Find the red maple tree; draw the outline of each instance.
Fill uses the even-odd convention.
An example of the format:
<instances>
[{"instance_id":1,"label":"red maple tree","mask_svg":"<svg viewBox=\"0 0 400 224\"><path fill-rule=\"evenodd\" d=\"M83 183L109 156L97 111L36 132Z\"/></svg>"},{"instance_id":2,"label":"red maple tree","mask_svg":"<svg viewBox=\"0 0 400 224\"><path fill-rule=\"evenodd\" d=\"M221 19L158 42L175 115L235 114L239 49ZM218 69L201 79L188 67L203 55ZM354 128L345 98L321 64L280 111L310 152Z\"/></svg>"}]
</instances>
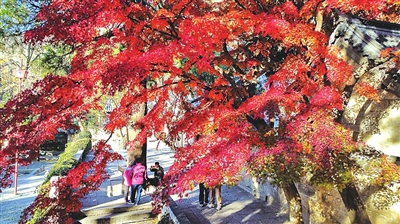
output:
<instances>
[{"instance_id":1,"label":"red maple tree","mask_svg":"<svg viewBox=\"0 0 400 224\"><path fill-rule=\"evenodd\" d=\"M257 177L273 176L283 188L290 204L291 220L301 223L301 211L295 209L300 197L294 184L304 173L304 168L308 163L315 172L315 183L328 183L353 188L344 173L351 172L351 161L342 166L341 162L349 160L349 155L360 148L350 139L350 133L335 121L336 111L343 110L342 90L352 76L352 69L341 57L337 49L328 46L328 37L333 32L334 9L362 16L368 19L374 18L398 23L399 3L394 1L335 1L247 1L243 0L219 1L186 0L178 1L160 1L58 0L43 8L36 18L41 22L38 27L26 33L27 41L47 41L72 45L75 54L70 75L63 77L50 75L36 84L32 90L26 90L0 110L0 141L9 143L0 152L4 163L13 163L15 151L20 153L29 151L30 156L24 162L29 163L37 156L39 143L51 138L58 128L69 127L74 119L82 118L89 110L101 108L99 96L123 93L119 106L111 112L105 130L111 132L127 125L136 105L152 102L153 106L144 117L131 126L142 130L134 141L144 143L150 135L160 136L167 144L184 134L189 141L186 147L177 148L175 161L154 198L155 211L168 202L166 196L175 193L182 194L199 182L206 182L209 187L223 183L235 184L240 177L239 173L247 165ZM357 211L357 220L363 223L370 222L361 207L345 200L346 206ZM1 187L9 186L9 178L12 171L3 166L1 173ZM366 97L375 96L369 86L362 85L357 89ZM273 121L279 118L279 128L274 127ZM270 161L270 167L261 161ZM157 85L147 85L150 81ZM75 169L85 169L85 165Z\"/></svg>"}]
</instances>

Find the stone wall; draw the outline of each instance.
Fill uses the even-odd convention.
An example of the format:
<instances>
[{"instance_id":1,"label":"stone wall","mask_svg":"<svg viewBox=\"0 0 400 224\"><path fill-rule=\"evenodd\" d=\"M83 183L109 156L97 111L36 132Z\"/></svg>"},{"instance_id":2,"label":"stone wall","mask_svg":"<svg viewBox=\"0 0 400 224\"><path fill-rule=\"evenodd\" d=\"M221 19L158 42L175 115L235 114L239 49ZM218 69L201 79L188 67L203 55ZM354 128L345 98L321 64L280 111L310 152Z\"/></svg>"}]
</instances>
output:
<instances>
[{"instance_id":1,"label":"stone wall","mask_svg":"<svg viewBox=\"0 0 400 224\"><path fill-rule=\"evenodd\" d=\"M283 191L279 188L270 184L269 182L265 183L259 183L256 178L247 176L248 175L244 174L242 176L243 180L239 182L239 186L254 196L255 198L264 200L268 205L272 205L276 206L281 207L281 211L286 212L288 211L288 208L286 200Z\"/></svg>"},{"instance_id":2,"label":"stone wall","mask_svg":"<svg viewBox=\"0 0 400 224\"><path fill-rule=\"evenodd\" d=\"M352 224L351 217L355 214L351 212L349 214L338 191L334 188L331 189L322 187L313 187L307 184L304 183L296 185L299 191L302 200L303 212L303 217L304 223L319 224ZM400 223L400 202L394 203L386 209L378 208L375 205L390 204L391 199L395 200L395 196L400 187L400 183L398 186L394 185L389 189L380 189L373 187L366 187L360 190L362 197L365 202L368 214L371 220L372 224L396 224ZM257 182L255 178L243 175L243 180L238 184L256 198L263 199L269 205L280 207L281 212L289 212L286 200L283 191L279 188L268 183L262 184Z\"/></svg>"}]
</instances>

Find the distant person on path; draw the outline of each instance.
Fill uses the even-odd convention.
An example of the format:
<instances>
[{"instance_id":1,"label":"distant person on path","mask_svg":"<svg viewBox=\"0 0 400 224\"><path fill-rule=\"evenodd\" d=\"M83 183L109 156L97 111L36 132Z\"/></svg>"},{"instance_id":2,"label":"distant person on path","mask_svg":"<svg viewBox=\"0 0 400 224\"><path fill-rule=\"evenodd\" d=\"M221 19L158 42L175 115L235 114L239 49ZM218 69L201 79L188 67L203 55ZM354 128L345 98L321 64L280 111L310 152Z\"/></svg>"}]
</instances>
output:
<instances>
[{"instance_id":1,"label":"distant person on path","mask_svg":"<svg viewBox=\"0 0 400 224\"><path fill-rule=\"evenodd\" d=\"M132 171L133 172L132 179L132 187L131 196L132 204L138 205L139 201L140 201L142 186L148 178L147 175L146 168L143 164L143 159L141 158L137 158L136 161L136 165L133 166Z\"/></svg>"},{"instance_id":2,"label":"distant person on path","mask_svg":"<svg viewBox=\"0 0 400 224\"><path fill-rule=\"evenodd\" d=\"M215 207L215 203L216 201L217 209L218 210L220 210L222 207L221 189L221 186L220 184L214 187L210 187L209 189L210 201L208 205L209 208L213 208Z\"/></svg>"},{"instance_id":3,"label":"distant person on path","mask_svg":"<svg viewBox=\"0 0 400 224\"><path fill-rule=\"evenodd\" d=\"M199 186L200 191L199 194L199 204L203 207L209 203L208 196L209 198L209 190L208 188L204 186L204 183L200 183Z\"/></svg>"},{"instance_id":4,"label":"distant person on path","mask_svg":"<svg viewBox=\"0 0 400 224\"><path fill-rule=\"evenodd\" d=\"M159 162L155 162L155 165L153 166L151 166L150 171L154 172L154 179L153 177L150 181L150 184L154 186L158 186L160 181L163 180L164 174L164 169L159 164Z\"/></svg>"},{"instance_id":5,"label":"distant person on path","mask_svg":"<svg viewBox=\"0 0 400 224\"><path fill-rule=\"evenodd\" d=\"M132 168L134 165L134 161L131 161L129 165L124 171L123 175L124 181L124 195L125 203L129 203L131 202L133 198L131 197L129 201L128 198L129 189L132 193L132 177L133 175Z\"/></svg>"}]
</instances>

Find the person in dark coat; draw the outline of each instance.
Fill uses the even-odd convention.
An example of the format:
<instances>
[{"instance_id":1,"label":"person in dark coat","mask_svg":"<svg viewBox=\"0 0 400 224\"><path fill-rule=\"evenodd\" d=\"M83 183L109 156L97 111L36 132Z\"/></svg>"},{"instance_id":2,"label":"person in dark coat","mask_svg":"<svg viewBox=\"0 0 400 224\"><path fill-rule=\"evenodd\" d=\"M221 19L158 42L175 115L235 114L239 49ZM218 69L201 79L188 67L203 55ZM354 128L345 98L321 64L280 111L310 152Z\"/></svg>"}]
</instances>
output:
<instances>
[{"instance_id":1,"label":"person in dark coat","mask_svg":"<svg viewBox=\"0 0 400 224\"><path fill-rule=\"evenodd\" d=\"M208 188L204 186L204 183L200 183L199 186L199 204L203 207L209 203L208 196L209 198L209 190Z\"/></svg>"}]
</instances>

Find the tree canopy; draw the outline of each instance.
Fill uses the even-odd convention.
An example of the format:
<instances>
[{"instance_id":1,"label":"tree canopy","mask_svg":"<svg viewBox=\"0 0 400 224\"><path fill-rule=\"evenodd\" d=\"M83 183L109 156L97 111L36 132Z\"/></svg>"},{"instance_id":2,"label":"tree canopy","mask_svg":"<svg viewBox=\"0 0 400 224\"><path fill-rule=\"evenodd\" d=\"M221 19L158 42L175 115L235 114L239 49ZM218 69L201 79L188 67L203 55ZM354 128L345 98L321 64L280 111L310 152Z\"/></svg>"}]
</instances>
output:
<instances>
[{"instance_id":1,"label":"tree canopy","mask_svg":"<svg viewBox=\"0 0 400 224\"><path fill-rule=\"evenodd\" d=\"M26 1L14 0L5 0L0 3L0 67L1 71L0 78L0 105L3 106L8 99L13 98L19 91L19 87L20 89L30 88L32 83L49 73L60 74L68 74L71 51L68 46L64 45L52 46L48 44L40 46L28 41L24 41L24 32L35 27L38 23L35 17L41 8L50 2L46 0L30 0ZM16 69L27 71L26 79L18 80L14 73ZM21 85L19 86L19 81L21 81Z\"/></svg>"},{"instance_id":2,"label":"tree canopy","mask_svg":"<svg viewBox=\"0 0 400 224\"><path fill-rule=\"evenodd\" d=\"M26 33L27 41L61 43L70 46L74 52L69 75L61 77L50 74L0 109L0 141L4 144L0 154L4 162L13 164L15 151L28 153L27 164L37 155L39 143L51 138L58 128L67 128L77 119L82 119L89 110L102 108L100 97L106 95L123 94L118 106L110 114L105 130L111 132L128 124L130 116L137 112L138 105L151 103L148 113L131 126L141 131L133 142L145 143L147 137L154 135L169 143L185 134L187 145L176 150L175 161L154 198L155 210L165 203L168 195L175 193L183 194L197 183L204 182L209 186L225 183L234 184L240 177L240 173L246 166L261 179L272 175L280 186L291 186L308 172L314 175L314 183L330 183L336 186L346 186L351 178L352 163L349 155L363 148L352 141L350 132L334 121L343 109L342 91L352 77L352 69L342 58L337 48L328 45L328 39L334 28L335 11L398 23L399 1L354 1L316 1L204 1L200 0L162 1L57 0L42 8L36 17L40 25ZM1 187L7 187L12 170L2 166L1 174ZM75 168L85 170L90 164L107 162L110 156L104 159L99 157ZM364 83L357 91L377 91ZM388 49L393 58L399 57L397 49ZM110 150L101 143L96 150ZM279 120L279 127L272 125Z\"/></svg>"},{"instance_id":3,"label":"tree canopy","mask_svg":"<svg viewBox=\"0 0 400 224\"><path fill-rule=\"evenodd\" d=\"M8 36L15 36L22 35L26 31L34 27L36 23L35 17L41 8L41 7L50 3L50 0L4 0L0 2L0 14L1 18L0 23L0 37Z\"/></svg>"}]
</instances>

